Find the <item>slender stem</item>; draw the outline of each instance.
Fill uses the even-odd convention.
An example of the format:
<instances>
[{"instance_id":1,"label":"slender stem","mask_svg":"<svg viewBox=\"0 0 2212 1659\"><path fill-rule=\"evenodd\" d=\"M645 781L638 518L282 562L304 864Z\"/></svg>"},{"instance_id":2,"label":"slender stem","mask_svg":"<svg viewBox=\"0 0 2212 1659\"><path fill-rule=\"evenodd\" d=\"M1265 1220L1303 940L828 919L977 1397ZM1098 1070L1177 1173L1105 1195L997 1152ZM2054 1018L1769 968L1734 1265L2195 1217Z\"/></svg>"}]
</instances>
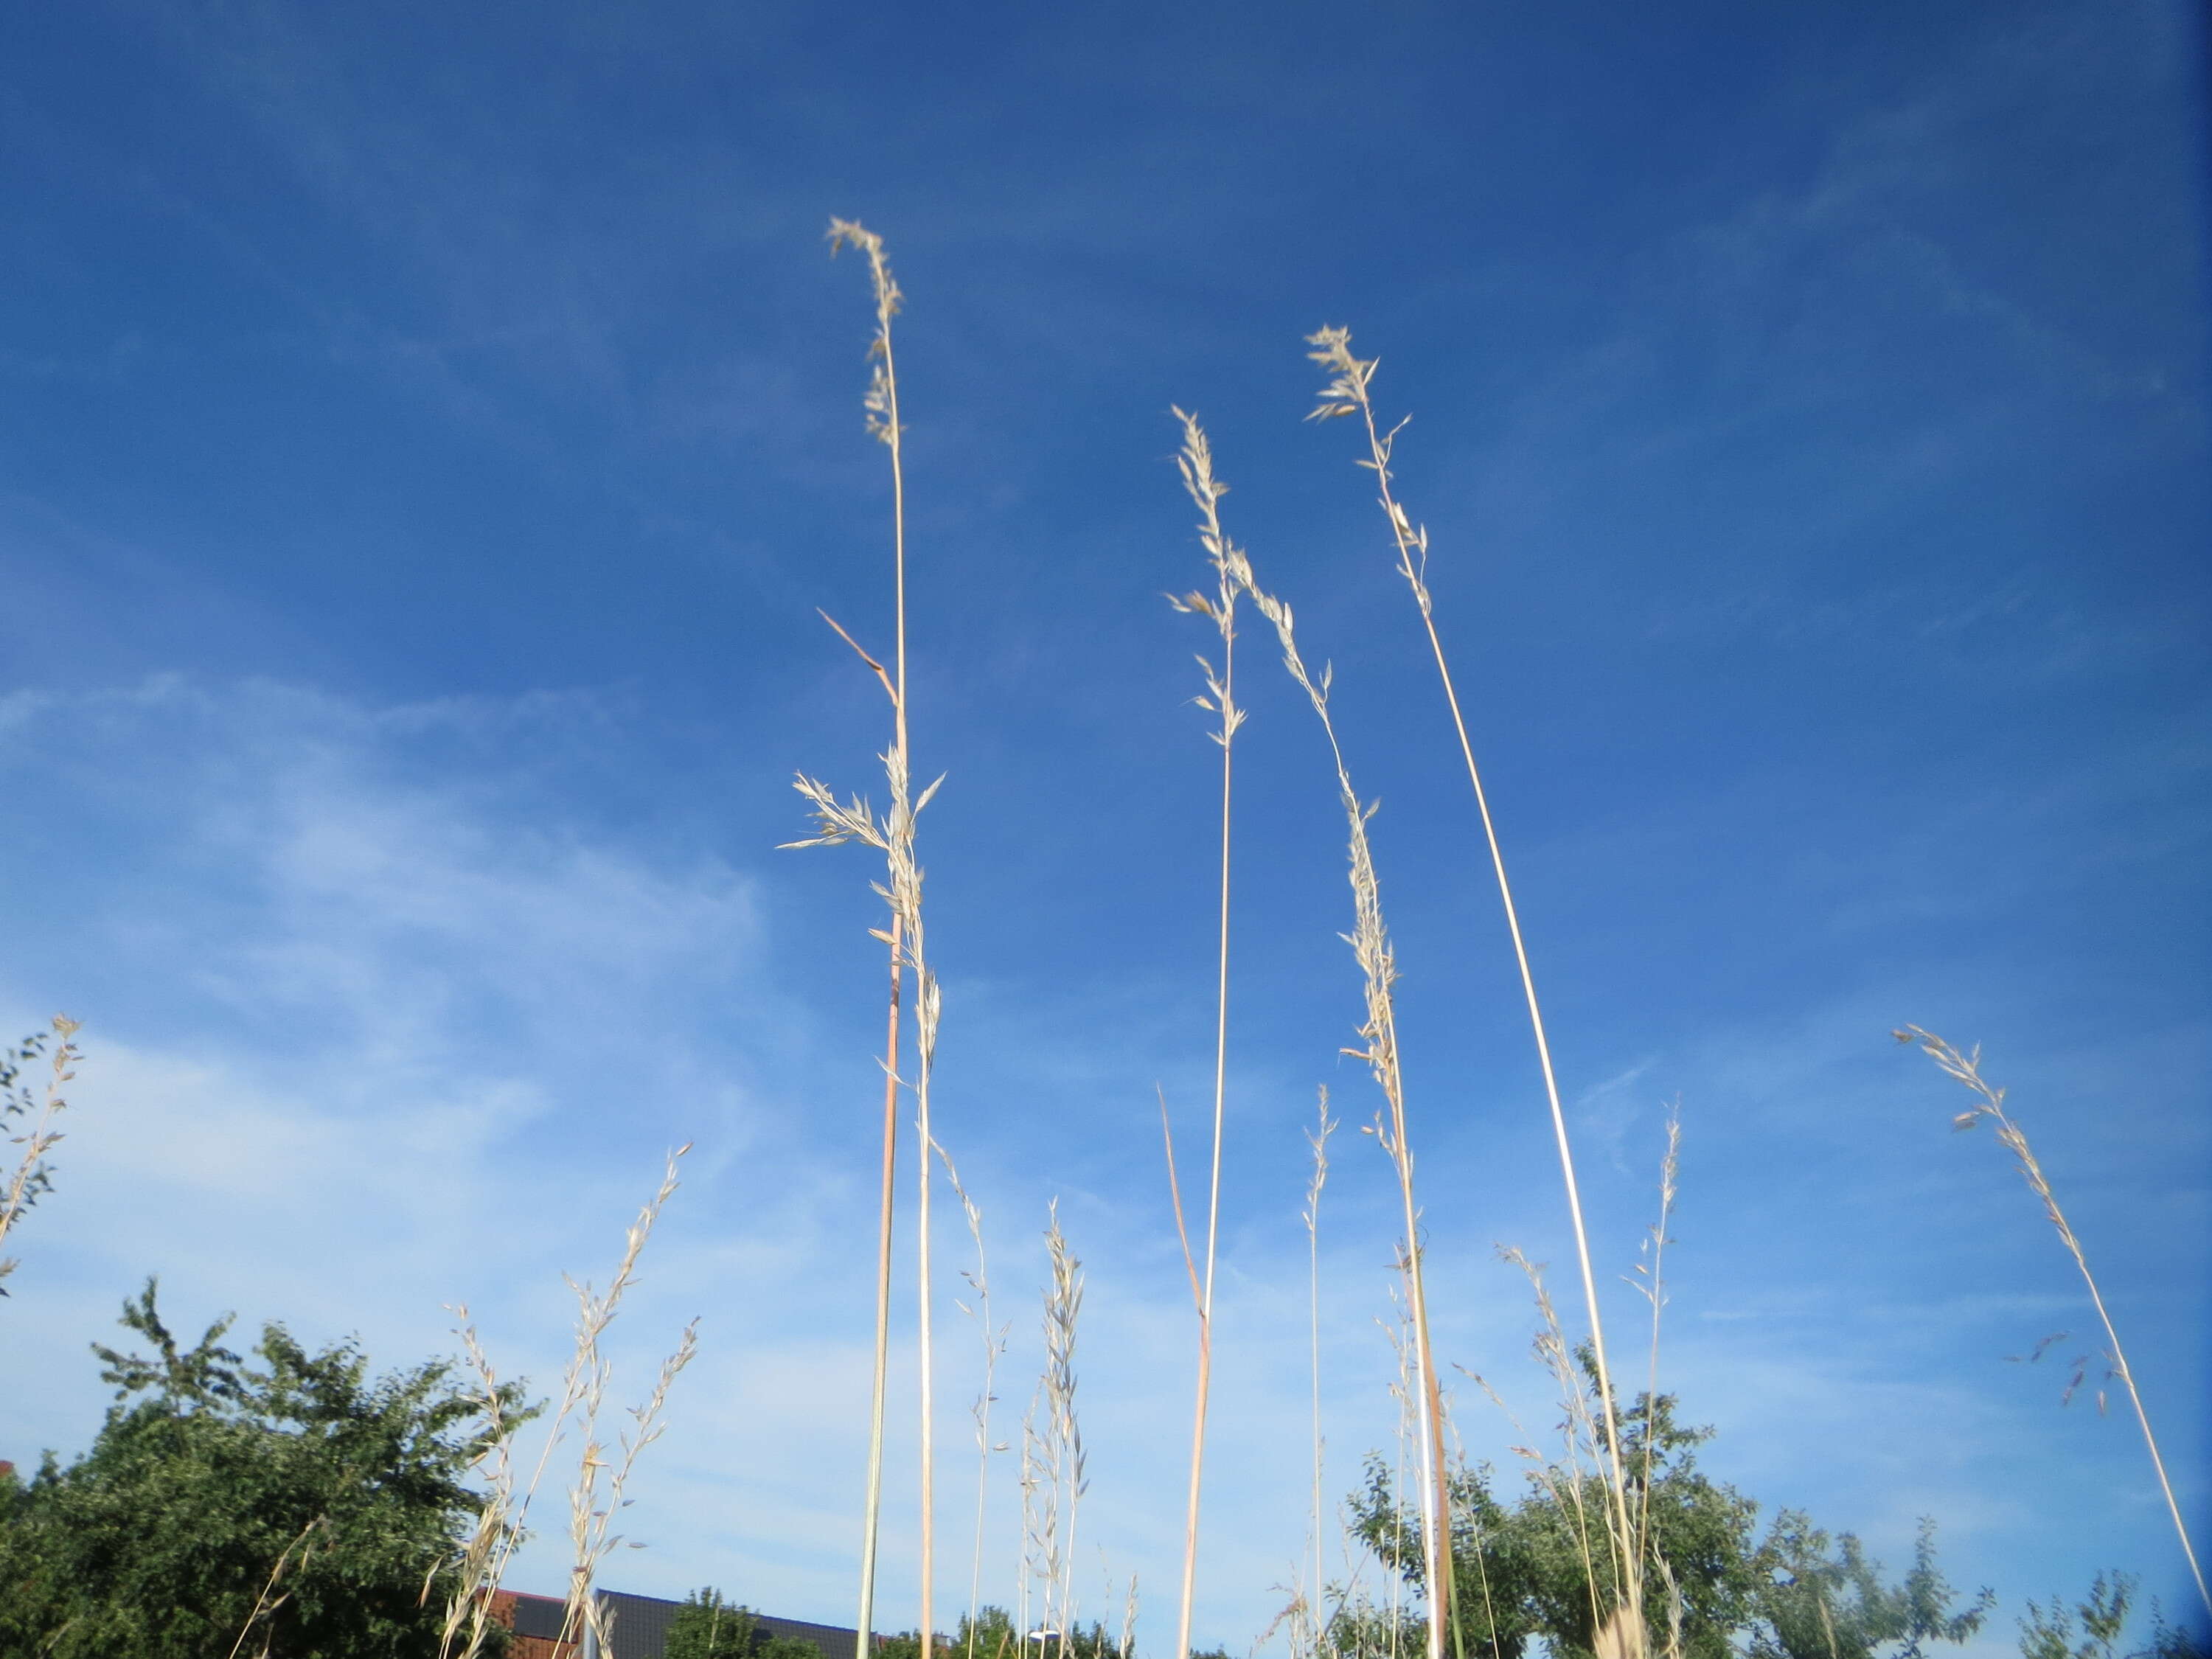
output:
<instances>
[{"instance_id":1,"label":"slender stem","mask_svg":"<svg viewBox=\"0 0 2212 1659\"><path fill-rule=\"evenodd\" d=\"M2022 1130L2004 1109L2005 1090L1990 1085L1979 1073L1980 1046L1964 1054L1943 1039L1917 1025L1894 1033L1900 1040L1917 1041L1942 1069L1977 1093L1984 1103L1954 1120L1955 1127L1970 1128L1979 1115L1990 1117L2002 1144L2012 1152L2025 1180L2044 1205L2047 1217L2071 1256L2086 1285L2108 1340L2112 1370L2126 1389L2176 1533L2201 1598L2212 1613L2212 1595L2182 1515L2140 1394L2110 1316L2084 1252Z\"/></svg>"},{"instance_id":2,"label":"slender stem","mask_svg":"<svg viewBox=\"0 0 2212 1659\"><path fill-rule=\"evenodd\" d=\"M1618 1424L1587 1233L1567 1128L1533 975L1498 836L1452 678L1433 618L1432 605L1425 579L1426 531L1416 530L1391 492L1389 466L1393 438L1380 432L1367 388L1377 362L1352 357L1345 330L1323 330L1310 341L1323 349L1310 355L1340 376L1324 393L1316 416L1358 411L1364 425L1370 457L1364 464L1376 474L1380 496L1399 554L1399 567L1418 603L1478 806L1522 981L1551 1115L1577 1248L1606 1429L1617 1557L1624 1595L1640 1617L1641 1583L1633 1565Z\"/></svg>"},{"instance_id":3,"label":"slender stem","mask_svg":"<svg viewBox=\"0 0 2212 1659\"><path fill-rule=\"evenodd\" d=\"M1239 554L1238 563L1248 592L1276 629L1285 667L1309 697L1329 742L1348 831L1352 883L1355 896L1355 930L1350 937L1365 984L1366 1019L1360 1030L1368 1047L1352 1052L1366 1060L1390 1108L1387 1128L1378 1121L1377 1131L1398 1176L1406 1232L1401 1264L1407 1286L1407 1311L1413 1328L1423 1469L1423 1551L1428 1589L1428 1659L1442 1659L1447 1618L1456 1589L1449 1562L1449 1499L1443 1432L1443 1404L1430 1334L1414 1183L1414 1164L1407 1139L1404 1088L1394 1010L1395 959L1382 915L1367 823L1372 809L1363 805L1352 785L1328 705L1329 675L1314 680L1297 648L1291 608L1258 586L1249 561Z\"/></svg>"},{"instance_id":4,"label":"slender stem","mask_svg":"<svg viewBox=\"0 0 2212 1659\"><path fill-rule=\"evenodd\" d=\"M1178 1659L1186 1659L1189 1652L1203 1462L1210 1392L1212 1350L1211 1335L1216 1272L1225 1080L1225 1050L1230 939L1229 926L1231 862L1231 755L1229 744L1224 744L1222 764L1216 1056L1212 1139L1206 1243L1199 1319L1200 1328L1177 1647ZM1231 684L1233 647L1224 650L1224 686Z\"/></svg>"},{"instance_id":5,"label":"slender stem","mask_svg":"<svg viewBox=\"0 0 2212 1659\"><path fill-rule=\"evenodd\" d=\"M1311 1652L1318 1658L1323 1645L1322 1600L1324 1595L1322 1531L1324 1444L1322 1429L1318 1247L1318 1219L1321 1198L1328 1174L1327 1143L1335 1124L1329 1115L1328 1091L1320 1090L1316 1130L1309 1135L1314 1162L1304 1219L1309 1231L1310 1355L1312 1457L1313 1461L1310 1522L1312 1558L1308 1622Z\"/></svg>"},{"instance_id":6,"label":"slender stem","mask_svg":"<svg viewBox=\"0 0 2212 1659\"><path fill-rule=\"evenodd\" d=\"M1218 886L1217 1012L1211 1156L1203 1274L1199 1289L1200 1346L1195 1388L1176 1659L1188 1659L1194 1607L1202 1477L1212 1372L1211 1336L1217 1261L1225 1097L1226 1036L1229 1005L1233 738L1243 717L1233 699L1235 613L1242 560L1221 532L1216 505L1222 490L1212 477L1206 439L1194 419L1178 410L1186 442L1178 461L1187 490L1201 512L1200 537L1218 580L1213 599L1195 593L1171 601L1178 609L1205 613L1213 620L1222 640L1222 667L1218 678L1206 667L1206 684L1221 726L1214 738L1222 750Z\"/></svg>"},{"instance_id":7,"label":"slender stem","mask_svg":"<svg viewBox=\"0 0 2212 1659\"><path fill-rule=\"evenodd\" d=\"M856 1650L856 1659L869 1659L872 1646L872 1607L879 1533L891 1283L902 991L902 919L895 913L890 931L889 1013L885 1054L875 1340L869 1450Z\"/></svg>"},{"instance_id":8,"label":"slender stem","mask_svg":"<svg viewBox=\"0 0 2212 1659\"><path fill-rule=\"evenodd\" d=\"M830 235L833 254L842 245L858 247L869 262L878 325L870 352L877 362L866 401L871 430L890 451L894 513L895 597L895 659L887 684L894 710L894 739L885 761L892 797L888 819L880 829L851 817L823 840L866 839L886 853L894 927L888 935L896 959L902 947L914 973L917 1006L915 1086L918 1160L917 1246L920 1441L920 1659L930 1659L933 1640L934 1467L930 1224L933 1137L930 1117L930 1079L937 1015L937 988L926 963L921 901L921 874L914 855L915 818L920 806L912 799L908 727L905 525L902 428L891 324L902 299L887 260L882 238L853 221L832 220ZM872 1471L867 1553L864 1561L860 1659L866 1659L875 1566L872 1547L879 1503L879 1468ZM887 1087L895 1101L897 1049L895 1034ZM892 1018L896 1034L898 969L895 967Z\"/></svg>"},{"instance_id":9,"label":"slender stem","mask_svg":"<svg viewBox=\"0 0 2212 1659\"><path fill-rule=\"evenodd\" d=\"M933 1178L930 1155L934 1141L931 1125L928 1055L923 1054L916 1067L918 1364L920 1493L920 1659L930 1659L933 1639L934 1464L931 1222ZM878 280L882 375L882 435L890 451L893 489L895 551L895 749L902 778L911 781L907 668L907 577L902 434L890 324L897 297L878 240L868 248ZM913 942L919 978L923 977L918 891L915 892ZM913 833L912 814L905 814L908 836Z\"/></svg>"}]
</instances>

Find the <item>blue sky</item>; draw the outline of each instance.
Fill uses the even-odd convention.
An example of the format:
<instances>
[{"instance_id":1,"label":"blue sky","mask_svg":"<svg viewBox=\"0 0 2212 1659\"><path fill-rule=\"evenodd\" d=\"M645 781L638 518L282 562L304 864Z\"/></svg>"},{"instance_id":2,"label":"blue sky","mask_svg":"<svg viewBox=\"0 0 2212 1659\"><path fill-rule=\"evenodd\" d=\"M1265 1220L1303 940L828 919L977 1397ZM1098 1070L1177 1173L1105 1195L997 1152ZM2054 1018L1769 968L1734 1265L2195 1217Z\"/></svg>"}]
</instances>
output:
<instances>
[{"instance_id":1,"label":"blue sky","mask_svg":"<svg viewBox=\"0 0 2212 1659\"><path fill-rule=\"evenodd\" d=\"M102 1405L87 1347L149 1270L180 1320L281 1317L384 1362L445 1351L465 1298L496 1356L544 1385L566 1345L565 1272L604 1275L665 1147L692 1140L686 1182L620 1327L639 1387L684 1319L704 1316L611 1583L655 1594L711 1583L769 1611L850 1616L869 1336L879 1027L874 872L858 852L781 852L803 769L867 790L882 699L813 613L889 641L888 495L863 427L863 270L824 248L832 214L890 239L910 467L916 764L950 775L924 823L932 940L946 988L939 1127L985 1214L998 1316L1014 1322L1003 1424L1036 1364L1042 1230L1054 1198L1089 1274L1081 1393L1092 1462L1089 1610L1137 1572L1152 1649L1169 1641L1193 1334L1158 1144L1156 1083L1194 1158L1212 1070L1213 751L1166 592L1202 580L1170 404L1206 418L1234 487L1224 509L1314 654L1331 659L1405 975L1401 1008L1442 1351L1548 1423L1532 1313L1496 1242L1571 1260L1495 888L1388 538L1342 424L1302 424L1317 382L1300 337L1324 322L1381 361L1453 651L1547 1000L1602 1261L1626 1274L1650 1218L1666 1101L1686 1138L1663 1384L1717 1432L1714 1472L1897 1562L1932 1514L1954 1580L2003 1601L1985 1650L2008 1648L2024 1597L2080 1593L2100 1566L2186 1607L2187 1580L2130 1423L2057 1402L2063 1375L2004 1361L2091 1316L2051 1234L1995 1145L1945 1124L1966 1103L1924 1060L1896 1049L1910 1020L1987 1048L2106 1285L2201 1536L2212 1395L2204 43L2184 6L52 7L7 24L0 291L0 1015L30 1030L55 1007L86 1022L57 1192L10 1241L8 1455L82 1445ZM1268 1622L1303 1537L1304 1143L1317 1085L1363 1121L1376 1103L1337 1053L1358 1021L1339 819L1310 719L1264 641L1246 657L1216 1455L1199 1638L1242 1647ZM1347 1132L1323 1212L1330 1485L1393 1435L1386 1318L1392 1195L1383 1161ZM888 1524L889 1623L911 1621L911 1425L902 1422ZM945 1295L944 1436L963 1447L981 1345ZM1012 1460L994 1463L987 1596L1015 1574ZM1469 1454L1510 1462L1515 1431L1470 1389L1457 1403ZM965 1453L949 1456L945 1525L973 1500ZM940 1606L964 1601L967 1550L951 1547Z\"/></svg>"}]
</instances>

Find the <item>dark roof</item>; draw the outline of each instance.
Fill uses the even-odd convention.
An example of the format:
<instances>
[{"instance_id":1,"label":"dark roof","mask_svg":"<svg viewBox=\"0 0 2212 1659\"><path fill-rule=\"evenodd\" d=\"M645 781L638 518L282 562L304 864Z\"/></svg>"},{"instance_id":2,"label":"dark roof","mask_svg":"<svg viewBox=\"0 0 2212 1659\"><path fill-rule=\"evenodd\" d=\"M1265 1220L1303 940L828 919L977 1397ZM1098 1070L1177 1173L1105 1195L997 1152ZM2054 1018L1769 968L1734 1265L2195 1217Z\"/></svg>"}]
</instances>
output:
<instances>
[{"instance_id":1,"label":"dark roof","mask_svg":"<svg viewBox=\"0 0 2212 1659\"><path fill-rule=\"evenodd\" d=\"M620 1592L600 1591L601 1603L611 1620L607 1659L662 1659L671 1622L683 1602ZM772 1634L811 1642L822 1650L825 1659L845 1659L857 1646L855 1630L756 1613L757 1624ZM561 1631L565 1603L559 1598L517 1594L514 1627L517 1635L557 1638Z\"/></svg>"},{"instance_id":2,"label":"dark roof","mask_svg":"<svg viewBox=\"0 0 2212 1659\"><path fill-rule=\"evenodd\" d=\"M519 1635L557 1641L561 1634L566 1604L562 1599L520 1593L515 1599L513 1629Z\"/></svg>"}]
</instances>

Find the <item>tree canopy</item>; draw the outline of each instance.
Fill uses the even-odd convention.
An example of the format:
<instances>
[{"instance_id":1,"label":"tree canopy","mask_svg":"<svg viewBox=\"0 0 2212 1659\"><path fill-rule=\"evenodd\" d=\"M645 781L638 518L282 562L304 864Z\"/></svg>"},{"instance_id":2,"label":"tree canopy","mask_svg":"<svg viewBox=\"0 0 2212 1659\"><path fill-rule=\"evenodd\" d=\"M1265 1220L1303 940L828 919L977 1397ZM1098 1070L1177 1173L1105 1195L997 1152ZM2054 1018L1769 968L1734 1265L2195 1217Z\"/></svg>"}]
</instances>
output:
<instances>
[{"instance_id":1,"label":"tree canopy","mask_svg":"<svg viewBox=\"0 0 2212 1659\"><path fill-rule=\"evenodd\" d=\"M445 1361L371 1377L366 1357L350 1341L310 1352L278 1322L264 1325L252 1362L222 1345L228 1316L186 1349L161 1320L152 1279L121 1316L153 1355L94 1346L116 1397L89 1451L64 1467L50 1452L31 1481L0 1476L0 1652L36 1652L57 1659L188 1659L280 1653L295 1659L428 1659L436 1653L450 1566L481 1505L465 1478L489 1443L481 1399L456 1384ZM510 1420L522 1413L519 1389L509 1384L501 1404Z\"/></svg>"},{"instance_id":2,"label":"tree canopy","mask_svg":"<svg viewBox=\"0 0 2212 1659\"><path fill-rule=\"evenodd\" d=\"M1832 1537L1796 1510L1779 1510L1762 1540L1755 1533L1759 1504L1697 1468L1694 1450L1712 1431L1679 1424L1674 1396L1644 1395L1619 1415L1628 1507L1648 1531L1643 1596L1653 1653L1677 1650L1686 1659L1921 1659L1929 1642L1963 1642L1980 1627L1993 1599L1986 1589L1963 1612L1936 1565L1933 1523L1923 1522L1911 1569L1893 1585L1851 1534ZM1605 1541L1604 1489L1590 1468L1571 1457L1530 1468L1523 1492L1500 1497L1491 1467L1460 1468L1449 1474L1453 1617L1459 1648L1472 1659L1522 1659L1537 1638L1559 1659L1590 1659L1601 1612L1618 1603L1618 1571ZM1353 1529L1417 1594L1425 1590L1418 1513L1398 1495L1389 1467L1370 1456L1364 1486L1350 1499ZM1337 1613L1334 1645L1344 1654L1393 1656L1419 1649L1418 1620L1359 1602Z\"/></svg>"},{"instance_id":3,"label":"tree canopy","mask_svg":"<svg viewBox=\"0 0 2212 1659\"><path fill-rule=\"evenodd\" d=\"M844 1655L827 1656L812 1642L773 1632L750 1608L725 1601L718 1589L709 1587L691 1593L670 1622L663 1659L844 1659Z\"/></svg>"}]
</instances>

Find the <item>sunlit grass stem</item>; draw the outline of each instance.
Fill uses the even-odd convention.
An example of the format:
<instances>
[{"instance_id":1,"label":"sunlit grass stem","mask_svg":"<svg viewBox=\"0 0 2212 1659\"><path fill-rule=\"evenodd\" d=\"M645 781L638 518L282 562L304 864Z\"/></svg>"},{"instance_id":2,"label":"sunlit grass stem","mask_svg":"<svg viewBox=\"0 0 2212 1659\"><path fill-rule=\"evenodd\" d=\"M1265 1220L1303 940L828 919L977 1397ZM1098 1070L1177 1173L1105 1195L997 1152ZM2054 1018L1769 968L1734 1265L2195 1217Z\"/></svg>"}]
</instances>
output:
<instances>
[{"instance_id":1,"label":"sunlit grass stem","mask_svg":"<svg viewBox=\"0 0 2212 1659\"><path fill-rule=\"evenodd\" d=\"M892 800L881 823L857 800L841 809L820 784L802 775L798 786L814 805L823 833L811 844L860 839L886 854L890 926L878 932L891 955L874 1369L855 1659L869 1659L879 1534L886 1379L902 975L911 969L916 993L915 1091L917 1150L917 1333L921 1528L919 1547L921 1659L928 1659L933 1638L934 1442L931 1231L932 1150L930 1085L939 1008L939 989L927 966L921 920L921 874L914 850L914 823L934 787L911 799L908 711L905 520L902 439L891 325L903 299L887 261L882 238L855 222L833 218L829 234L832 252L848 246L860 251L869 265L878 324L870 349L874 368L865 402L870 429L889 449L893 494L895 635L893 668L888 672L861 653L883 680L893 707L895 736L884 760Z\"/></svg>"},{"instance_id":2,"label":"sunlit grass stem","mask_svg":"<svg viewBox=\"0 0 2212 1659\"><path fill-rule=\"evenodd\" d=\"M2082 1278L2107 1339L2107 1354L2114 1374L2123 1384L2136 1415L2167 1510L2201 1598L2212 1613L2212 1595L2181 1512L2140 1392L2100 1288L2082 1249L2022 1130L2005 1109L2005 1090L1990 1085L1979 1073L1980 1046L1963 1053L1939 1036L1915 1024L1893 1033L1900 1042L1917 1042L1938 1066L1974 1093L1978 1103L1953 1118L1954 1129L1971 1129L1984 1118L1990 1120L2001 1143L2013 1155L2025 1181L2041 1202L2045 1213Z\"/></svg>"},{"instance_id":3,"label":"sunlit grass stem","mask_svg":"<svg viewBox=\"0 0 2212 1659\"><path fill-rule=\"evenodd\" d=\"M1329 1115L1328 1091L1319 1090L1316 1127L1307 1133L1313 1161L1302 1216L1309 1237L1310 1360L1312 1474L1310 1522L1310 1575L1306 1599L1310 1653L1321 1654L1328 1626L1323 1608L1322 1525L1325 1442L1322 1420L1318 1222L1322 1196L1328 1174L1328 1142L1338 1122Z\"/></svg>"},{"instance_id":4,"label":"sunlit grass stem","mask_svg":"<svg viewBox=\"0 0 2212 1659\"><path fill-rule=\"evenodd\" d=\"M635 1427L617 1435L618 1460L599 1437L599 1425L613 1365L600 1346L624 1294L635 1281L638 1261L667 1200L678 1188L679 1160L690 1151L689 1144L669 1154L662 1183L627 1231L625 1252L606 1291L598 1292L587 1283L568 1281L578 1304L575 1344L563 1401L572 1401L582 1439L577 1478L570 1493L571 1565L560 1641L580 1642L588 1631L601 1653L608 1652L611 1620L593 1591L598 1569L622 1538L611 1527L624 1502L623 1494L639 1455L665 1431L665 1409L670 1388L696 1353L697 1320L686 1326L676 1350L664 1361L653 1391L643 1404L629 1409Z\"/></svg>"},{"instance_id":5,"label":"sunlit grass stem","mask_svg":"<svg viewBox=\"0 0 2212 1659\"><path fill-rule=\"evenodd\" d=\"M1414 526L1392 491L1389 465L1395 441L1404 422L1385 433L1378 427L1369 389L1380 360L1359 360L1350 350L1348 329L1325 327L1309 337L1310 356L1332 376L1309 418L1322 420L1354 415L1360 416L1368 442L1368 456L1357 463L1376 474L1378 496L1399 554L1399 568L1417 602L1474 791L1520 974L1547 1098L1577 1248L1603 1410L1615 1532L1620 1541L1622 1582L1632 1614L1631 1629L1642 1629L1640 1574L1632 1570L1634 1557L1620 1435L1590 1253L1568 1132L1533 975L1498 836L1455 685L1434 620L1432 599L1425 579L1429 543L1425 527Z\"/></svg>"},{"instance_id":6,"label":"sunlit grass stem","mask_svg":"<svg viewBox=\"0 0 2212 1659\"><path fill-rule=\"evenodd\" d=\"M1248 557L1219 531L1216 505L1226 489L1214 477L1206 437L1194 418L1178 410L1186 439L1181 457L1186 485L1219 544L1221 561L1275 629L1285 665L1311 702L1329 743L1349 832L1350 877L1355 896L1355 928L1351 939L1364 984L1366 1017L1359 1031L1366 1046L1351 1052L1366 1061L1385 1097L1389 1115L1374 1129L1398 1176L1405 1231L1403 1264L1413 1338L1423 1476L1423 1544L1430 1593L1429 1659L1443 1659L1448 1607L1452 1591L1449 1567L1449 1510L1442 1426L1442 1398L1430 1337L1412 1156L1408 1142L1394 1002L1395 959L1383 922L1367 825L1373 809L1361 802L1352 787L1330 712L1327 670L1317 681L1309 673L1296 646L1291 608L1258 586Z\"/></svg>"},{"instance_id":7,"label":"sunlit grass stem","mask_svg":"<svg viewBox=\"0 0 2212 1659\"><path fill-rule=\"evenodd\" d=\"M1220 1202L1229 988L1233 741L1244 716L1234 700L1235 611L1240 589L1249 575L1239 553L1222 533L1217 510L1222 488L1214 482L1204 434L1193 418L1178 409L1174 411L1184 429L1185 445L1176 459L1185 488L1200 511L1200 537L1217 579L1212 597L1195 591L1170 599L1177 610L1204 615L1215 623L1221 640L1221 668L1200 657L1208 693L1195 701L1219 717L1218 729L1211 735L1221 749L1221 802L1219 820L1216 1048L1214 1064L1212 1146L1202 1276L1199 1289L1200 1344L1187 1499L1185 1542L1176 1659L1188 1659L1194 1592L1202 1477L1212 1375L1212 1336Z\"/></svg>"}]
</instances>

